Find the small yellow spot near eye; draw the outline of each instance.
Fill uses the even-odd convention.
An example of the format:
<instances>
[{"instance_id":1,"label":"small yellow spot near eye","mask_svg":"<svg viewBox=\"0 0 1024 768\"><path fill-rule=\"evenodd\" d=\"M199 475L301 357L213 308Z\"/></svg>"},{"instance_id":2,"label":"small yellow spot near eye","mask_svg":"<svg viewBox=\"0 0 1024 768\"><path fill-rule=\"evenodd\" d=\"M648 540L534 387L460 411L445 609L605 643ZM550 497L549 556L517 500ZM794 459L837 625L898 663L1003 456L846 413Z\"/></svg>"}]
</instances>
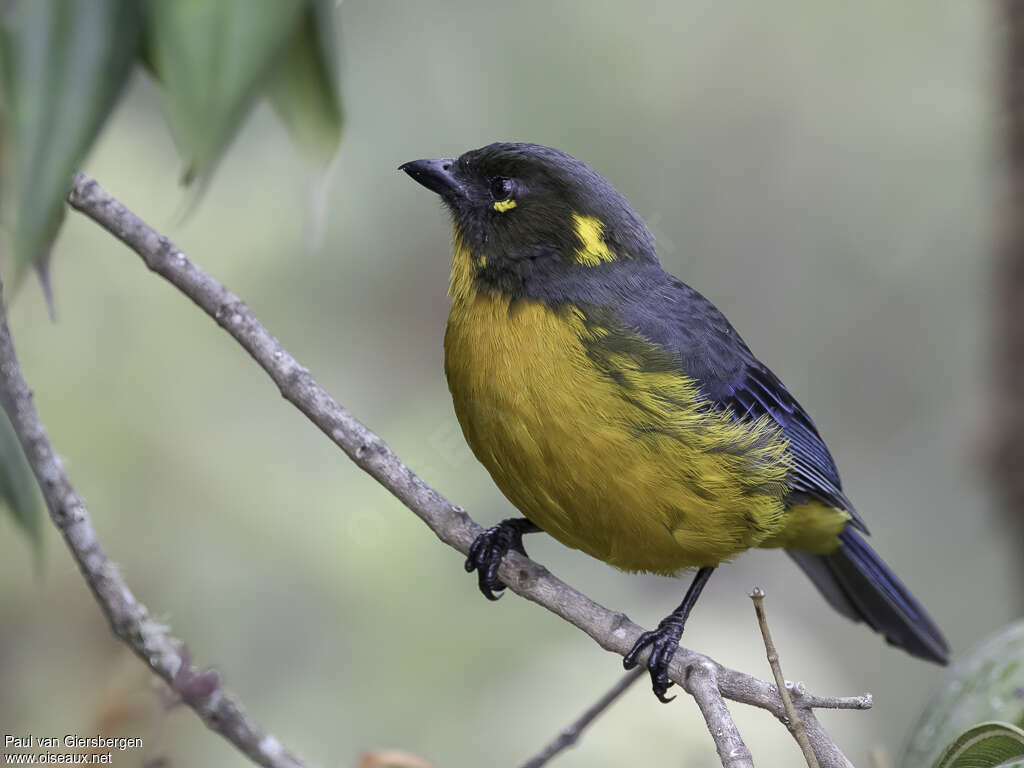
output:
<instances>
[{"instance_id":1,"label":"small yellow spot near eye","mask_svg":"<svg viewBox=\"0 0 1024 768\"><path fill-rule=\"evenodd\" d=\"M509 200L498 201L493 204L493 210L500 212L504 212L511 209L516 207L516 201L511 199L507 199Z\"/></svg>"},{"instance_id":2,"label":"small yellow spot near eye","mask_svg":"<svg viewBox=\"0 0 1024 768\"><path fill-rule=\"evenodd\" d=\"M596 266L601 263L614 261L618 256L609 248L603 237L604 226L603 222L595 217L581 215L573 212L573 218L576 234L581 243L581 247L576 250L576 259L578 263L587 266Z\"/></svg>"}]
</instances>

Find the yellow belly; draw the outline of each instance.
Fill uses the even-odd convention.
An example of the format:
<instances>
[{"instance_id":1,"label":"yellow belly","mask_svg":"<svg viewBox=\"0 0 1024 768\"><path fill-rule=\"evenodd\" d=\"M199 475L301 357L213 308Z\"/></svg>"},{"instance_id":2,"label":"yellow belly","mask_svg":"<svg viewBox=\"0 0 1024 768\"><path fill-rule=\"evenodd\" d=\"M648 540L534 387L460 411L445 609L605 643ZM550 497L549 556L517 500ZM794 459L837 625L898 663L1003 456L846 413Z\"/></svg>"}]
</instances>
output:
<instances>
[{"instance_id":1,"label":"yellow belly","mask_svg":"<svg viewBox=\"0 0 1024 768\"><path fill-rule=\"evenodd\" d=\"M557 540L625 570L674 573L684 568L717 564L755 545L777 546L786 541L785 480L788 470L786 443L771 421L741 423L702 404L694 383L679 373L645 367L644 361L617 347L602 351L605 372L595 364L594 351L610 331L587 322L580 311L570 306L555 311L540 303L456 289L445 338L446 372L456 411L466 439L502 491L519 510Z\"/></svg>"}]
</instances>

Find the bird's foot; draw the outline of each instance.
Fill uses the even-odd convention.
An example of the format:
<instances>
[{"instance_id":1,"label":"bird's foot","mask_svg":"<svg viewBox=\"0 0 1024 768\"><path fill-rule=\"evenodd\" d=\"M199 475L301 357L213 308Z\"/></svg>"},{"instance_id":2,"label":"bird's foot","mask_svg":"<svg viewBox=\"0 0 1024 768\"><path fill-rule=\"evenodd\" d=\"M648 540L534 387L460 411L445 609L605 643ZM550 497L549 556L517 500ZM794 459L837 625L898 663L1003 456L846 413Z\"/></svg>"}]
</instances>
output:
<instances>
[{"instance_id":1,"label":"bird's foot","mask_svg":"<svg viewBox=\"0 0 1024 768\"><path fill-rule=\"evenodd\" d=\"M503 556L512 549L526 556L522 541L522 534L539 530L534 524L524 518L509 518L486 530L478 536L470 548L465 564L465 570L470 573L477 570L479 590L490 600L497 600L506 586L497 575Z\"/></svg>"},{"instance_id":2,"label":"bird's foot","mask_svg":"<svg viewBox=\"0 0 1024 768\"><path fill-rule=\"evenodd\" d=\"M668 677L668 667L678 647L684 625L676 617L671 615L661 621L656 629L643 633L623 660L623 666L628 670L637 666L637 657L650 645L651 651L647 661L647 668L650 674L653 692L662 703L667 703L676 697L666 697L667 690L674 684Z\"/></svg>"}]
</instances>

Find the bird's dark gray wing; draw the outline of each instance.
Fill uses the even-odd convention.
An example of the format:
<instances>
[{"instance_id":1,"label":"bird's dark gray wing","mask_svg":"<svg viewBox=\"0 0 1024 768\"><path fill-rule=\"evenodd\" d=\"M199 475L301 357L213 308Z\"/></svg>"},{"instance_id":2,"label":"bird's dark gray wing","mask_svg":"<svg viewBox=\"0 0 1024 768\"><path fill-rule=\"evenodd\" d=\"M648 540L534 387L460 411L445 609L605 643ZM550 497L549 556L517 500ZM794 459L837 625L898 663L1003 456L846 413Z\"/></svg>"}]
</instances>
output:
<instances>
[{"instance_id":1,"label":"bird's dark gray wing","mask_svg":"<svg viewBox=\"0 0 1024 768\"><path fill-rule=\"evenodd\" d=\"M789 482L793 504L808 498L849 511L854 527L867 532L866 526L844 493L835 462L810 417L774 373L758 360L721 312L700 293L673 277L665 275L665 279L652 281L644 294L619 305L622 323L664 348L677 357L685 374L697 382L703 394L714 407L727 411L739 420L754 420L767 415L778 424L789 443L792 465Z\"/></svg>"}]
</instances>

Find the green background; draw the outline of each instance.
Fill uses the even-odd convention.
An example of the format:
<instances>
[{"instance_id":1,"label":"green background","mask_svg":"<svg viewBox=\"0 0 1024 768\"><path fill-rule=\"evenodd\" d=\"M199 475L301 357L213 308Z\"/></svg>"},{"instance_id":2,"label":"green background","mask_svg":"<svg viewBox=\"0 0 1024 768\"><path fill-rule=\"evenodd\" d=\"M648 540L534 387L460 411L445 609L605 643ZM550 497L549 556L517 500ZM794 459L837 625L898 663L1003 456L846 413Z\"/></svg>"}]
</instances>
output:
<instances>
[{"instance_id":1,"label":"green background","mask_svg":"<svg viewBox=\"0 0 1024 768\"><path fill-rule=\"evenodd\" d=\"M848 493L873 529L873 544L932 612L958 654L1019 614L1020 544L993 508L984 459L991 404L988 358L993 249L1000 177L997 94L999 30L991 7L978 3L678 3L411 3L346 0L339 8L347 124L340 155L325 176L306 165L267 106L247 121L196 208L176 184L180 166L152 83L138 73L84 169L240 296L329 391L383 437L414 470L485 524L513 513L462 442L441 371L450 230L438 201L395 169L404 160L457 154L495 140L528 140L557 146L591 163L627 196L655 233L665 267L712 298L812 414L838 461ZM235 343L120 244L78 214L70 214L53 253L59 321L51 325L37 287L26 283L11 307L11 325L41 415L89 507L102 542L142 600L188 642L196 663L215 666L256 717L308 761L322 766L353 766L364 748L400 746L444 766L517 765L618 678L621 663L566 623L510 594L495 606L481 598L458 557L288 405ZM111 720L177 765L243 766L249 763L184 709L116 717L120 708L153 707L145 670L112 637L54 529L47 527L41 568L11 520L0 518L0 722L5 733L90 733ZM754 552L714 576L683 642L743 671L770 676L747 591L760 583L786 675L823 694L874 693L873 711L820 714L831 734L858 766L876 746L895 754L941 676L939 668L912 659L831 611L791 562L778 552ZM692 699L661 707L642 683L593 728L559 766L718 765L712 743ZM680 599L686 581L626 575L538 536L530 554L595 599L650 627ZM735 704L732 711L759 765L797 765L796 744L768 714ZM129 752L114 764L139 765L143 756Z\"/></svg>"}]
</instances>

